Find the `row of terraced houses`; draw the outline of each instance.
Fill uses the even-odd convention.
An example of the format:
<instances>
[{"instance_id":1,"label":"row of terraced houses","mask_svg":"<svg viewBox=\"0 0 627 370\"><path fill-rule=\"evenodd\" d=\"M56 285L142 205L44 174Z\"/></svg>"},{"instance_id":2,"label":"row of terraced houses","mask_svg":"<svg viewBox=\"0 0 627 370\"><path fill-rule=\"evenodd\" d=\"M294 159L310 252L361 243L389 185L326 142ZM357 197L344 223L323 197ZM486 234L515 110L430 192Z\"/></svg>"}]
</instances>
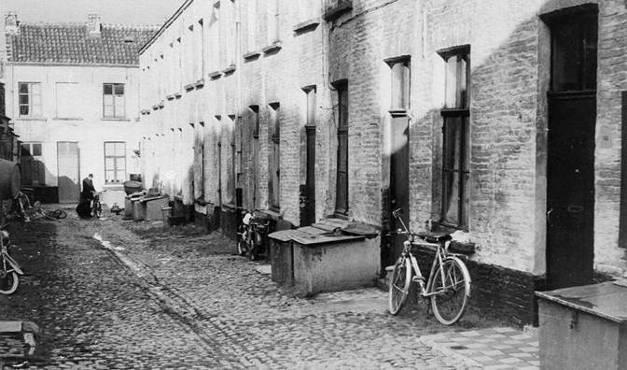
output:
<instances>
[{"instance_id":1,"label":"row of terraced houses","mask_svg":"<svg viewBox=\"0 0 627 370\"><path fill-rule=\"evenodd\" d=\"M621 129L627 119L626 2L621 0L276 0L187 0L139 50L139 122L127 123L141 129L139 153L144 186L166 192L191 219L233 237L242 209L259 209L296 227L336 218L370 225L379 230L381 272L400 252L390 211L400 207L414 231L430 228L464 231L477 248L468 261L473 282L472 303L521 324L534 321L534 290L584 284L608 276L622 276L627 271L626 246L627 184L627 136Z\"/></svg>"}]
</instances>

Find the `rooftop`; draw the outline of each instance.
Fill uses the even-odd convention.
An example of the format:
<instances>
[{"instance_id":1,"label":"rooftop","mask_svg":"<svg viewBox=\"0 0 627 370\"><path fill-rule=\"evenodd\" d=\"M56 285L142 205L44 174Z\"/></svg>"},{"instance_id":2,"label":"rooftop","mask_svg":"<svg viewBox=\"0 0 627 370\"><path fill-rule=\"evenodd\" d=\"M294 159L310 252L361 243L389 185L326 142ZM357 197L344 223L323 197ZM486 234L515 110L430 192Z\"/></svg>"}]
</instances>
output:
<instances>
[{"instance_id":1,"label":"rooftop","mask_svg":"<svg viewBox=\"0 0 627 370\"><path fill-rule=\"evenodd\" d=\"M101 25L100 32L91 32L88 24L25 24L21 23L17 33L7 32L6 37L9 62L20 63L89 65L94 64L139 65L139 50L152 36L159 28L154 26Z\"/></svg>"}]
</instances>

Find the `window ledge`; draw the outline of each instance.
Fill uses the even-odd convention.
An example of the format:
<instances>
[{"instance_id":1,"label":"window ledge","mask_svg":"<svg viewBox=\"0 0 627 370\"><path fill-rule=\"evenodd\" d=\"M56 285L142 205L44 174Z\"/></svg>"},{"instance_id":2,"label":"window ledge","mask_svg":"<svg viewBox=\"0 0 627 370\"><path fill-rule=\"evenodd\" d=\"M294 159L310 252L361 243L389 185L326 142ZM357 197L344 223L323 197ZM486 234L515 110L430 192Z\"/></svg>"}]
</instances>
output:
<instances>
[{"instance_id":1,"label":"window ledge","mask_svg":"<svg viewBox=\"0 0 627 370\"><path fill-rule=\"evenodd\" d=\"M175 92L174 95L176 99L182 98L180 97L182 96L181 92Z\"/></svg>"},{"instance_id":2,"label":"window ledge","mask_svg":"<svg viewBox=\"0 0 627 370\"><path fill-rule=\"evenodd\" d=\"M194 89L195 85L194 83L189 83L191 84L187 84L184 86L184 90L188 92Z\"/></svg>"},{"instance_id":3,"label":"window ledge","mask_svg":"<svg viewBox=\"0 0 627 370\"><path fill-rule=\"evenodd\" d=\"M294 26L293 31L298 34L299 34L314 30L317 28L320 23L319 18L316 17L299 23Z\"/></svg>"},{"instance_id":4,"label":"window ledge","mask_svg":"<svg viewBox=\"0 0 627 370\"><path fill-rule=\"evenodd\" d=\"M161 100L158 105L158 106L160 109L164 108L165 104L163 100Z\"/></svg>"},{"instance_id":5,"label":"window ledge","mask_svg":"<svg viewBox=\"0 0 627 370\"><path fill-rule=\"evenodd\" d=\"M394 117L408 116L408 112L407 109L401 108L391 108L388 112Z\"/></svg>"},{"instance_id":6,"label":"window ledge","mask_svg":"<svg viewBox=\"0 0 627 370\"><path fill-rule=\"evenodd\" d=\"M232 74L236 69L236 68L235 64L231 64L221 72L225 75Z\"/></svg>"},{"instance_id":7,"label":"window ledge","mask_svg":"<svg viewBox=\"0 0 627 370\"><path fill-rule=\"evenodd\" d=\"M125 118L108 117L104 117L100 120L102 121L106 121L121 122L129 122L132 120L128 118L123 117Z\"/></svg>"},{"instance_id":8,"label":"window ledge","mask_svg":"<svg viewBox=\"0 0 627 370\"><path fill-rule=\"evenodd\" d=\"M261 54L261 52L257 51L249 51L243 55L244 60L246 60L246 61L258 59Z\"/></svg>"},{"instance_id":9,"label":"window ledge","mask_svg":"<svg viewBox=\"0 0 627 370\"><path fill-rule=\"evenodd\" d=\"M35 116L21 116L17 119L24 121L45 121L49 120L45 117Z\"/></svg>"},{"instance_id":10,"label":"window ledge","mask_svg":"<svg viewBox=\"0 0 627 370\"><path fill-rule=\"evenodd\" d=\"M154 104L152 107L153 110L158 110L159 108L158 104Z\"/></svg>"},{"instance_id":11,"label":"window ledge","mask_svg":"<svg viewBox=\"0 0 627 370\"><path fill-rule=\"evenodd\" d=\"M262 49L262 52L267 55L270 54L274 54L278 52L282 47L282 45L281 41L277 41L279 40L275 41L270 45Z\"/></svg>"},{"instance_id":12,"label":"window ledge","mask_svg":"<svg viewBox=\"0 0 627 370\"><path fill-rule=\"evenodd\" d=\"M54 117L53 120L62 121L82 121L85 119L78 117L73 117L75 118L67 117Z\"/></svg>"},{"instance_id":13,"label":"window ledge","mask_svg":"<svg viewBox=\"0 0 627 370\"><path fill-rule=\"evenodd\" d=\"M139 112L143 115L145 115L150 114L150 110L146 109L143 109Z\"/></svg>"},{"instance_id":14,"label":"window ledge","mask_svg":"<svg viewBox=\"0 0 627 370\"><path fill-rule=\"evenodd\" d=\"M213 80L218 79L221 77L223 72L221 71L215 71L208 74L209 78Z\"/></svg>"},{"instance_id":15,"label":"window ledge","mask_svg":"<svg viewBox=\"0 0 627 370\"><path fill-rule=\"evenodd\" d=\"M166 99L170 101L175 99L175 95L174 94L170 94L166 96Z\"/></svg>"},{"instance_id":16,"label":"window ledge","mask_svg":"<svg viewBox=\"0 0 627 370\"><path fill-rule=\"evenodd\" d=\"M198 89L204 87L205 82L204 78L200 78L202 79L197 80L195 84L195 87Z\"/></svg>"},{"instance_id":17,"label":"window ledge","mask_svg":"<svg viewBox=\"0 0 627 370\"><path fill-rule=\"evenodd\" d=\"M352 0L338 0L337 3L330 6L326 8L324 15L324 20L328 22L332 21L338 18L343 14L347 12L352 10Z\"/></svg>"}]
</instances>

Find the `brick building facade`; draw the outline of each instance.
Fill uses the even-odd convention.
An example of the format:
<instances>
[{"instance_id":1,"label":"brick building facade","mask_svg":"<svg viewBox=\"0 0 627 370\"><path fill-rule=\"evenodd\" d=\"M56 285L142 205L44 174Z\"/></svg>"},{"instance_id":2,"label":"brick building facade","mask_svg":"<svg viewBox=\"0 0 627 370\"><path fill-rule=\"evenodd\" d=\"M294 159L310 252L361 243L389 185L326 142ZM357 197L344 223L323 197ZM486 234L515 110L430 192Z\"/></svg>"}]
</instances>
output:
<instances>
[{"instance_id":1,"label":"brick building facade","mask_svg":"<svg viewBox=\"0 0 627 370\"><path fill-rule=\"evenodd\" d=\"M332 215L378 226L384 235L395 226L389 211L400 206L415 231L431 227L464 230L478 247L469 264L474 282L473 301L521 323L533 321L533 290L591 282L594 271L621 276L626 268L621 230L627 197L622 197L622 152L623 93L627 88L625 56L627 12L624 1L536 0L526 2L504 1L365 0L291 1L228 0L205 2L188 0L139 53L142 72L142 117L155 131L144 139L144 172L151 186L162 188L226 231L233 229L238 207L263 209L298 226ZM390 264L399 251L393 236L382 241L382 265Z\"/></svg>"}]
</instances>

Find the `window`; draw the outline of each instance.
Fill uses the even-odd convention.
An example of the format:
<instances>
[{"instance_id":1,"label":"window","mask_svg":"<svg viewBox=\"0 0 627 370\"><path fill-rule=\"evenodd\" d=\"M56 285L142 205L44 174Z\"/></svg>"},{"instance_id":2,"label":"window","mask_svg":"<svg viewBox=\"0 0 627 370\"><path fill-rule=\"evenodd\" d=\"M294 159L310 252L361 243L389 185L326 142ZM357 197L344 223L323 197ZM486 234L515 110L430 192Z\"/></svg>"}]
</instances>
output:
<instances>
[{"instance_id":1,"label":"window","mask_svg":"<svg viewBox=\"0 0 627 370\"><path fill-rule=\"evenodd\" d=\"M399 60L391 63L392 80L391 83L392 92L391 101L391 111L407 111L409 108L410 86L410 71L409 60L405 59L406 60Z\"/></svg>"},{"instance_id":2,"label":"window","mask_svg":"<svg viewBox=\"0 0 627 370\"><path fill-rule=\"evenodd\" d=\"M279 7L278 0L270 0L267 9L267 40L268 44L272 44L280 40Z\"/></svg>"},{"instance_id":3,"label":"window","mask_svg":"<svg viewBox=\"0 0 627 370\"><path fill-rule=\"evenodd\" d=\"M126 142L104 142L105 168L105 183L110 184L123 183L126 179Z\"/></svg>"},{"instance_id":4,"label":"window","mask_svg":"<svg viewBox=\"0 0 627 370\"><path fill-rule=\"evenodd\" d=\"M269 184L268 188L269 196L269 207L277 212L280 208L280 127L279 110L280 106L279 103L274 103L270 105L271 123L269 139L271 148L269 162Z\"/></svg>"},{"instance_id":5,"label":"window","mask_svg":"<svg viewBox=\"0 0 627 370\"><path fill-rule=\"evenodd\" d=\"M247 3L248 4L247 9L247 26L246 24L247 30L247 52L251 52L256 50L256 39L257 29L256 31L257 23L256 21L257 17L257 0L248 0Z\"/></svg>"},{"instance_id":6,"label":"window","mask_svg":"<svg viewBox=\"0 0 627 370\"><path fill-rule=\"evenodd\" d=\"M41 92L41 84L37 82L18 82L19 98L19 116L25 116L38 117L42 115Z\"/></svg>"},{"instance_id":7,"label":"window","mask_svg":"<svg viewBox=\"0 0 627 370\"><path fill-rule=\"evenodd\" d=\"M337 137L338 141L337 154L337 168L336 191L336 203L335 212L339 214L347 214L348 210L348 107L348 85L346 80L335 84L337 91L337 104L338 122Z\"/></svg>"},{"instance_id":8,"label":"window","mask_svg":"<svg viewBox=\"0 0 627 370\"><path fill-rule=\"evenodd\" d=\"M596 13L588 11L572 14L549 20L552 40L552 75L551 90L555 92L564 91L596 90L597 58L597 32L598 25Z\"/></svg>"},{"instance_id":9,"label":"window","mask_svg":"<svg viewBox=\"0 0 627 370\"><path fill-rule=\"evenodd\" d=\"M124 92L125 88L124 84L118 83L105 83L103 86L103 118L125 118L125 105Z\"/></svg>"},{"instance_id":10,"label":"window","mask_svg":"<svg viewBox=\"0 0 627 370\"><path fill-rule=\"evenodd\" d=\"M22 181L22 185L40 185L45 184L45 167L42 160L42 143L32 142L34 143L25 143L21 144L21 161L20 161Z\"/></svg>"},{"instance_id":11,"label":"window","mask_svg":"<svg viewBox=\"0 0 627 370\"><path fill-rule=\"evenodd\" d=\"M464 228L468 226L469 193L468 189L469 175L469 151L470 147L469 132L469 96L468 91L470 71L470 46L463 46L439 52L446 64L445 98L445 106L441 112L444 121L443 134L443 157L442 174L443 186L441 218L441 222L446 225Z\"/></svg>"},{"instance_id":12,"label":"window","mask_svg":"<svg viewBox=\"0 0 627 370\"><path fill-rule=\"evenodd\" d=\"M75 102L79 99L78 83L58 82L56 84L56 118L76 118L80 117L78 109L81 106Z\"/></svg>"}]
</instances>

